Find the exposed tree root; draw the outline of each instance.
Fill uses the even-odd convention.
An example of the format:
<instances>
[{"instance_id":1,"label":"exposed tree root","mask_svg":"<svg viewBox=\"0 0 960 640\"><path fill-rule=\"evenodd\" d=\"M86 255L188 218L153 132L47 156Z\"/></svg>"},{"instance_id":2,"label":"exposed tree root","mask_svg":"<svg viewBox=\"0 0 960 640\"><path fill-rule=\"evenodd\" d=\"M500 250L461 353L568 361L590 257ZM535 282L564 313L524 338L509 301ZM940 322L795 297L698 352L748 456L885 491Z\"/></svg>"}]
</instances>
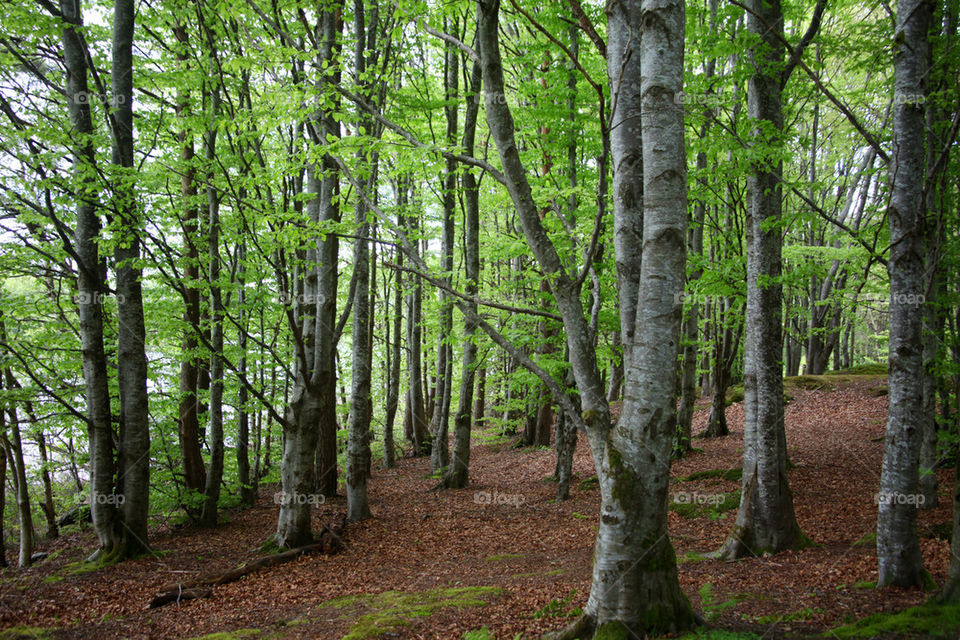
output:
<instances>
[{"instance_id":1,"label":"exposed tree root","mask_svg":"<svg viewBox=\"0 0 960 640\"><path fill-rule=\"evenodd\" d=\"M265 568L289 562L303 555L318 552L326 554L336 553L341 547L345 522L342 516L339 521L324 526L316 542L289 550L281 553L263 556L238 568L225 573L208 576L187 582L167 585L161 588L148 605L148 608L157 608L171 603L212 596L212 587L237 581L245 576Z\"/></svg>"}]
</instances>

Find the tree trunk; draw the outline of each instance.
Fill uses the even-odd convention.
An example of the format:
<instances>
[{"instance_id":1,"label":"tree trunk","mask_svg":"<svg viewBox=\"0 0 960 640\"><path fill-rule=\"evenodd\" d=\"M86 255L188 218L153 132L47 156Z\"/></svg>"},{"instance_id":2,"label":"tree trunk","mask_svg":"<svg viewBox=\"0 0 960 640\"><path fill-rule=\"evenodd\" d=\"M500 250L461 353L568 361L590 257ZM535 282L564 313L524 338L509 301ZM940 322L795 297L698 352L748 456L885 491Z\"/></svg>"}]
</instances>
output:
<instances>
[{"instance_id":1,"label":"tree trunk","mask_svg":"<svg viewBox=\"0 0 960 640\"><path fill-rule=\"evenodd\" d=\"M804 539L796 520L786 470L787 457L783 407L781 247L782 240L780 225L782 198L780 179L782 163L770 149L781 143L764 134L765 129L782 132L781 81L783 17L779 0L753 0L748 18L748 29L762 39L763 47L752 50L756 72L750 77L748 85L748 108L750 117L755 121L754 144L764 150L748 181L747 242L747 298L744 372L745 416L744 451L741 502L734 527L720 552L721 557L730 558L781 551L801 544Z\"/></svg>"},{"instance_id":2,"label":"tree trunk","mask_svg":"<svg viewBox=\"0 0 960 640\"><path fill-rule=\"evenodd\" d=\"M34 548L34 528L30 503L29 488L27 480L18 414L16 408L11 404L6 408L7 422L10 428L10 438L8 439L5 432L1 433L13 475L16 500L18 511L19 536L20 542L18 564L21 568L28 567L31 563L31 558ZM12 373L7 367L4 371L4 376L7 388L11 388Z\"/></svg>"},{"instance_id":3,"label":"tree trunk","mask_svg":"<svg viewBox=\"0 0 960 640\"><path fill-rule=\"evenodd\" d=\"M0 451L0 568L5 568L9 566L6 557L6 552L4 524L6 500L7 462L7 458L4 451ZM0 409L0 434L6 434L6 414ZM4 448L2 443L0 443L0 449Z\"/></svg>"},{"instance_id":4,"label":"tree trunk","mask_svg":"<svg viewBox=\"0 0 960 640\"><path fill-rule=\"evenodd\" d=\"M916 499L919 477L918 467L924 419L920 411L923 400L923 311L920 305L906 303L923 292L924 249L923 245L925 133L924 107L930 50L928 41L932 4L921 0L898 0L895 31L893 153L890 165L890 201L887 212L890 230L890 248L888 271L890 277L889 386L889 408L880 485L877 534L878 586L922 587L924 572L916 525L917 519Z\"/></svg>"},{"instance_id":5,"label":"tree trunk","mask_svg":"<svg viewBox=\"0 0 960 640\"><path fill-rule=\"evenodd\" d=\"M431 442L427 423L421 370L422 344L422 290L419 277L413 275L407 299L408 312L407 319L408 368L409 387L407 402L410 408L410 421L414 456L422 456L431 452ZM417 214L401 209L401 216L403 220L403 228L407 229L415 236L417 232ZM415 249L415 258L419 258L419 252Z\"/></svg>"},{"instance_id":6,"label":"tree trunk","mask_svg":"<svg viewBox=\"0 0 960 640\"><path fill-rule=\"evenodd\" d=\"M383 467L388 470L396 466L395 453L394 424L399 403L400 377L401 367L401 336L403 316L402 309L402 294L403 282L402 271L398 270L396 274L396 282L393 293L393 318L387 323L387 355L386 359L388 375L388 384L386 404L386 413L384 433L384 456ZM395 261L398 266L403 267L403 254L398 248L395 253ZM388 296L384 296L387 302L387 314L388 320L390 308ZM389 329L392 321L392 335ZM390 341L391 334L394 340Z\"/></svg>"},{"instance_id":7,"label":"tree trunk","mask_svg":"<svg viewBox=\"0 0 960 640\"><path fill-rule=\"evenodd\" d=\"M93 129L89 101L77 97L89 95L87 76L87 49L80 32L83 26L79 3L72 0L61 0L60 7L63 18L62 41L72 139L79 141L73 152L74 176L78 189L74 244L78 262L78 287L77 300L80 324L82 363L87 410L90 457L90 501L92 517L99 544L94 556L113 555L119 542L115 526L115 500L97 500L97 496L113 496L114 461L113 432L111 422L110 399L103 335L103 297L105 293L105 262L100 255L99 244L101 225L97 210L94 164Z\"/></svg>"},{"instance_id":8,"label":"tree trunk","mask_svg":"<svg viewBox=\"0 0 960 640\"><path fill-rule=\"evenodd\" d=\"M670 454L676 422L676 397L674 387L680 316L674 297L683 287L686 214L686 175L682 112L673 102L682 82L684 14L682 1L608 5L608 65L616 109L612 119L611 136L615 176L614 209L619 284L625 352L625 403L619 424L614 429L591 335L581 304L579 287L566 271L541 222L514 138L514 123L505 96L498 32L498 0L480 0L478 33L483 69L487 123L496 144L508 187L529 247L547 278L563 319L572 369L577 380L583 411L578 417L560 385L551 384L556 399L587 431L600 481L602 514L597 537L591 593L581 618L558 637L640 637L644 634L684 630L694 623L689 602L679 588L674 554L666 530ZM645 166L644 202L617 171L633 173L639 163ZM642 156L637 153L640 146L640 95L644 119ZM647 252L640 268L640 248Z\"/></svg>"},{"instance_id":9,"label":"tree trunk","mask_svg":"<svg viewBox=\"0 0 960 640\"><path fill-rule=\"evenodd\" d=\"M211 323L210 328L210 386L208 443L210 450L210 463L205 476L204 501L199 521L201 526L216 527L218 515L218 504L223 474L224 450L223 416L224 370L223 358L224 340L224 308L221 284L220 229L220 196L214 184L214 175L207 175L208 249ZM216 158L216 141L218 122L220 118L220 86L216 83L210 97L210 119L205 141L205 155L210 167L215 166ZM210 61L213 68L215 55L213 34L207 31Z\"/></svg>"},{"instance_id":10,"label":"tree trunk","mask_svg":"<svg viewBox=\"0 0 960 640\"><path fill-rule=\"evenodd\" d=\"M465 488L469 482L470 444L472 424L478 421L473 395L477 361L477 323L474 317L467 315L464 321L464 333L462 371L460 397L454 423L454 443L452 459L443 479L443 485L447 488ZM464 171L462 182L465 218L464 231L464 265L466 282L465 291L468 298L476 297L479 292L480 271L479 240L479 191L474 172L469 168ZM473 155L475 146L475 135L479 112L482 69L476 62L472 68L465 112L462 145L465 154ZM481 369L477 389L477 402L480 406L479 414L482 418L483 388L485 381L485 369ZM471 300L467 304L473 315L478 313L478 305Z\"/></svg>"}]
</instances>

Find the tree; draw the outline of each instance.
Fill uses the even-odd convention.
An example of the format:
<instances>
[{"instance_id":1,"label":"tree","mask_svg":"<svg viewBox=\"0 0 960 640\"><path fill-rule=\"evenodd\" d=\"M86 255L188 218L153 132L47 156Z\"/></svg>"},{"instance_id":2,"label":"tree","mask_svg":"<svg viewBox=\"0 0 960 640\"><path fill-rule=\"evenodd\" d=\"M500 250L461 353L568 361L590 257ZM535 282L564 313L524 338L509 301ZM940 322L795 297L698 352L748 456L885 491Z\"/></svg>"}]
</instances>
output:
<instances>
[{"instance_id":1,"label":"tree","mask_svg":"<svg viewBox=\"0 0 960 640\"><path fill-rule=\"evenodd\" d=\"M781 248L782 181L783 163L779 156L783 126L781 91L793 67L782 68L783 14L779 0L757 0L748 5L748 29L758 37L759 44L750 52L755 69L748 83L748 112L755 125L754 144L758 160L748 181L747 246L747 293L744 368L745 421L744 434L744 453L741 500L734 527L720 552L720 557L731 558L779 551L800 545L804 540L795 516L787 474L787 458L783 406L782 323ZM793 54L795 61L816 32L823 9L822 1L814 11L814 17L801 45Z\"/></svg>"},{"instance_id":2,"label":"tree","mask_svg":"<svg viewBox=\"0 0 960 640\"><path fill-rule=\"evenodd\" d=\"M924 575L922 558L916 529L917 513L915 501L907 498L918 493L918 470L923 418L921 410L923 395L923 309L921 305L907 303L924 290L924 266L923 229L925 210L923 195L925 172L925 118L924 107L930 52L928 38L932 15L932 3L924 0L899 0L897 7L894 65L893 153L890 164L890 197L888 211L890 230L890 252L887 266L890 280L889 405L880 484L877 533L878 586L922 587Z\"/></svg>"},{"instance_id":3,"label":"tree","mask_svg":"<svg viewBox=\"0 0 960 640\"><path fill-rule=\"evenodd\" d=\"M504 177L527 242L550 287L563 319L572 364L584 411L578 416L562 390L547 374L540 375L572 418L587 432L599 478L602 517L597 536L591 593L582 617L557 637L600 637L607 632L637 637L649 632L680 630L693 625L693 614L677 580L675 556L666 533L669 463L676 423L674 379L681 318L673 297L683 286L686 216L686 177L682 112L673 101L682 86L684 11L683 2L609 4L607 57L615 106L610 136L616 186L618 173L642 167L645 180L642 202L633 190L614 188L614 212L621 311L624 328L625 402L618 426L613 426L591 334L579 297L580 284L566 270L539 217L514 136L514 121L506 101L498 32L499 1L479 0L478 38L482 65L487 122L499 154ZM523 355L513 348L515 359Z\"/></svg>"}]
</instances>

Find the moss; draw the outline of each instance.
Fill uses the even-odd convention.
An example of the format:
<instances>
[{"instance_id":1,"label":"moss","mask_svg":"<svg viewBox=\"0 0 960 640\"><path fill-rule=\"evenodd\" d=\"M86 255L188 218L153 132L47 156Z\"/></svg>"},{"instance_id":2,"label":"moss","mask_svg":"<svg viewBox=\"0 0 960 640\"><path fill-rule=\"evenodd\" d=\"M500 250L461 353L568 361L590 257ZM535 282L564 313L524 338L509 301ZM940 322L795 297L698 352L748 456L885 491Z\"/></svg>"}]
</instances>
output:
<instances>
[{"instance_id":1,"label":"moss","mask_svg":"<svg viewBox=\"0 0 960 640\"><path fill-rule=\"evenodd\" d=\"M524 557L523 554L519 554L505 553L507 554L492 555L485 558L485 560L494 562L507 560L520 558Z\"/></svg>"},{"instance_id":2,"label":"moss","mask_svg":"<svg viewBox=\"0 0 960 640\"><path fill-rule=\"evenodd\" d=\"M960 630L960 604L948 605L925 604L898 612L888 612L875 614L848 625L843 626L827 631L823 635L833 638L850 638L888 636L906 637L911 636L934 638L955 638Z\"/></svg>"},{"instance_id":3,"label":"moss","mask_svg":"<svg viewBox=\"0 0 960 640\"><path fill-rule=\"evenodd\" d=\"M860 546L866 546L871 545L875 546L877 541L877 536L875 532L873 532L865 535L857 541L853 542L851 546L855 547Z\"/></svg>"},{"instance_id":4,"label":"moss","mask_svg":"<svg viewBox=\"0 0 960 640\"><path fill-rule=\"evenodd\" d=\"M741 632L718 629L705 629L701 628L695 632L679 636L678 640L760 640L760 636L753 633Z\"/></svg>"},{"instance_id":5,"label":"moss","mask_svg":"<svg viewBox=\"0 0 960 640\"><path fill-rule=\"evenodd\" d=\"M853 586L853 588L858 589L872 589L876 588L876 582L872 581L857 581Z\"/></svg>"},{"instance_id":6,"label":"moss","mask_svg":"<svg viewBox=\"0 0 960 640\"><path fill-rule=\"evenodd\" d=\"M578 490L584 491L596 489L599 487L599 481L597 476L593 475L581 481L577 486Z\"/></svg>"},{"instance_id":7,"label":"moss","mask_svg":"<svg viewBox=\"0 0 960 640\"><path fill-rule=\"evenodd\" d=\"M713 520L725 517L724 513L738 508L740 502L741 490L715 495L723 496L722 500L714 500L703 502L698 502L694 500L686 502L671 501L668 508L682 517L692 519L706 516Z\"/></svg>"},{"instance_id":8,"label":"moss","mask_svg":"<svg viewBox=\"0 0 960 640\"><path fill-rule=\"evenodd\" d=\"M594 634L593 640L628 640L629 636L627 628L620 621L611 621L598 626Z\"/></svg>"},{"instance_id":9,"label":"moss","mask_svg":"<svg viewBox=\"0 0 960 640\"><path fill-rule=\"evenodd\" d=\"M729 469L713 469L695 472L686 476L679 477L676 481L683 482L694 481L713 478L717 478L732 481L739 481L742 477L742 466Z\"/></svg>"},{"instance_id":10,"label":"moss","mask_svg":"<svg viewBox=\"0 0 960 640\"><path fill-rule=\"evenodd\" d=\"M887 375L888 368L886 363L866 363L860 365L834 372L829 372L825 375Z\"/></svg>"},{"instance_id":11,"label":"moss","mask_svg":"<svg viewBox=\"0 0 960 640\"><path fill-rule=\"evenodd\" d=\"M270 555L279 553L284 550L280 548L276 541L275 535L270 535L259 548L260 553L264 555Z\"/></svg>"},{"instance_id":12,"label":"moss","mask_svg":"<svg viewBox=\"0 0 960 640\"><path fill-rule=\"evenodd\" d=\"M631 503L635 500L635 491L633 470L629 468L618 449L609 443L607 447L609 472L612 476L613 481L611 484L612 489L611 493L613 499L623 505Z\"/></svg>"},{"instance_id":13,"label":"moss","mask_svg":"<svg viewBox=\"0 0 960 640\"><path fill-rule=\"evenodd\" d=\"M712 559L709 556L698 553L694 551L688 551L677 558L677 564L683 564L703 561Z\"/></svg>"},{"instance_id":14,"label":"moss","mask_svg":"<svg viewBox=\"0 0 960 640\"><path fill-rule=\"evenodd\" d=\"M233 640L261 635L261 631L258 629L239 629L234 631L218 632L194 638L191 640Z\"/></svg>"},{"instance_id":15,"label":"moss","mask_svg":"<svg viewBox=\"0 0 960 640\"><path fill-rule=\"evenodd\" d=\"M19 626L9 628L4 630L0 630L0 640L46 640L51 638L50 630L38 627Z\"/></svg>"},{"instance_id":16,"label":"moss","mask_svg":"<svg viewBox=\"0 0 960 640\"><path fill-rule=\"evenodd\" d=\"M320 605L326 616L330 610L339 610L339 619L354 621L348 633L342 640L363 640L377 637L409 625L411 619L428 617L440 609L484 606L490 598L502 593L502 589L494 587L460 587L409 593L392 591L375 594L363 594L338 598Z\"/></svg>"}]
</instances>

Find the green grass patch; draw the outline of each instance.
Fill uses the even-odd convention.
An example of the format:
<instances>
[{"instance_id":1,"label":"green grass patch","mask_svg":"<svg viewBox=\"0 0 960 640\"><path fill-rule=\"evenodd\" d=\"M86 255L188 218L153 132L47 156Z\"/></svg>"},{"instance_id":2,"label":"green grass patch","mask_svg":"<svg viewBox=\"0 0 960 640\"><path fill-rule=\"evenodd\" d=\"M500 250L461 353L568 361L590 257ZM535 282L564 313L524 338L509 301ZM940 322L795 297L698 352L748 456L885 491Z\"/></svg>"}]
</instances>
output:
<instances>
[{"instance_id":1,"label":"green grass patch","mask_svg":"<svg viewBox=\"0 0 960 640\"><path fill-rule=\"evenodd\" d=\"M51 637L50 630L38 627L20 626L8 628L4 630L0 630L0 640L47 640Z\"/></svg>"},{"instance_id":2,"label":"green grass patch","mask_svg":"<svg viewBox=\"0 0 960 640\"><path fill-rule=\"evenodd\" d=\"M686 498L679 499L680 493L674 494L668 508L682 517L693 519L706 516L712 520L726 518L726 512L737 509L739 505L741 492L739 489L733 492L718 494L685 493Z\"/></svg>"},{"instance_id":3,"label":"green grass patch","mask_svg":"<svg viewBox=\"0 0 960 640\"><path fill-rule=\"evenodd\" d=\"M822 635L833 638L869 638L881 636L887 637L955 638L960 630L960 604L942 605L929 603L897 612L888 612L871 615L856 622L827 631Z\"/></svg>"},{"instance_id":4,"label":"green grass patch","mask_svg":"<svg viewBox=\"0 0 960 640\"><path fill-rule=\"evenodd\" d=\"M236 640L242 638L246 638L261 635L261 631L258 629L239 629L234 631L218 632L194 638L190 640Z\"/></svg>"},{"instance_id":5,"label":"green grass patch","mask_svg":"<svg viewBox=\"0 0 960 640\"><path fill-rule=\"evenodd\" d=\"M677 478L677 482L684 482L715 478L733 481L739 481L742 477L742 467L727 469L714 469L695 472L691 474Z\"/></svg>"},{"instance_id":6,"label":"green grass patch","mask_svg":"<svg viewBox=\"0 0 960 640\"><path fill-rule=\"evenodd\" d=\"M534 619L551 618L578 617L584 612L578 607L570 608L570 604L578 591L574 588L567 596L562 599L553 599L542 608L533 614Z\"/></svg>"},{"instance_id":7,"label":"green grass patch","mask_svg":"<svg viewBox=\"0 0 960 640\"><path fill-rule=\"evenodd\" d=\"M486 557L485 560L495 562L516 559L524 557L523 554L505 553L506 554L493 555Z\"/></svg>"},{"instance_id":8,"label":"green grass patch","mask_svg":"<svg viewBox=\"0 0 960 640\"><path fill-rule=\"evenodd\" d=\"M774 614L755 616L743 616L743 620L760 624L769 625L810 620L816 613L823 613L823 609L807 607L797 611L784 614Z\"/></svg>"},{"instance_id":9,"label":"green grass patch","mask_svg":"<svg viewBox=\"0 0 960 640\"><path fill-rule=\"evenodd\" d=\"M354 620L348 634L341 640L363 640L394 632L409 624L413 618L427 618L440 609L484 606L488 600L502 593L502 589L495 587L460 587L408 593L404 592L388 591L377 594L365 594L343 597L326 602L319 607L327 615L334 610L338 611L340 620Z\"/></svg>"},{"instance_id":10,"label":"green grass patch","mask_svg":"<svg viewBox=\"0 0 960 640\"><path fill-rule=\"evenodd\" d=\"M886 363L866 363L849 368L833 372L829 372L825 375L888 375L888 367Z\"/></svg>"},{"instance_id":11,"label":"green grass patch","mask_svg":"<svg viewBox=\"0 0 960 640\"><path fill-rule=\"evenodd\" d=\"M695 631L678 637L677 640L760 640L760 636L753 633L723 630L721 629L709 629L699 628Z\"/></svg>"},{"instance_id":12,"label":"green grass patch","mask_svg":"<svg viewBox=\"0 0 960 640\"><path fill-rule=\"evenodd\" d=\"M694 551L689 551L677 557L677 565L682 564L705 561L712 559L707 555L701 554Z\"/></svg>"},{"instance_id":13,"label":"green grass patch","mask_svg":"<svg viewBox=\"0 0 960 640\"><path fill-rule=\"evenodd\" d=\"M862 546L875 546L877 541L877 537L876 532L872 532L865 535L857 541L853 542L851 546L855 547Z\"/></svg>"},{"instance_id":14,"label":"green grass patch","mask_svg":"<svg viewBox=\"0 0 960 640\"><path fill-rule=\"evenodd\" d=\"M853 588L858 589L872 589L876 588L876 582L872 581L859 581L853 584Z\"/></svg>"}]
</instances>

